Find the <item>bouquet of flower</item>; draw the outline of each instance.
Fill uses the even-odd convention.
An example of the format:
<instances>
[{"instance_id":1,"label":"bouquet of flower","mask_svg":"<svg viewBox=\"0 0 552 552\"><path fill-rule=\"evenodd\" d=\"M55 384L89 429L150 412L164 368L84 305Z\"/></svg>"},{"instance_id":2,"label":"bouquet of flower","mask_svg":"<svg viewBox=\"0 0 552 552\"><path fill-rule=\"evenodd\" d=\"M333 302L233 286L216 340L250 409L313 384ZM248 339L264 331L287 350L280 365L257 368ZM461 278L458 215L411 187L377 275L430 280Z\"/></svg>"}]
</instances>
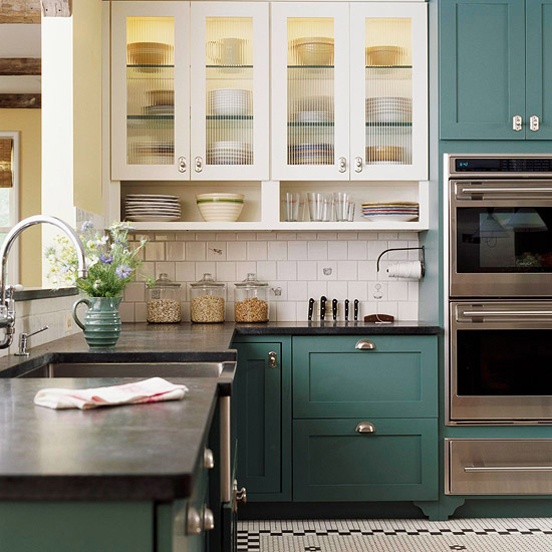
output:
<instances>
[{"instance_id":1,"label":"bouquet of flower","mask_svg":"<svg viewBox=\"0 0 552 552\"><path fill-rule=\"evenodd\" d=\"M145 245L148 240L142 239L138 247L131 249L128 240L128 232L133 229L126 223L114 223L108 228L106 233L96 230L91 222L86 221L78 233L86 254L86 266L88 273L86 278L77 278L78 263L76 251L69 238L64 235L55 236L55 244L47 248L45 254L50 266L48 272L48 277L54 288L69 286L75 286L90 297L120 297L127 283L132 280L136 270L141 263L139 252Z\"/></svg>"}]
</instances>

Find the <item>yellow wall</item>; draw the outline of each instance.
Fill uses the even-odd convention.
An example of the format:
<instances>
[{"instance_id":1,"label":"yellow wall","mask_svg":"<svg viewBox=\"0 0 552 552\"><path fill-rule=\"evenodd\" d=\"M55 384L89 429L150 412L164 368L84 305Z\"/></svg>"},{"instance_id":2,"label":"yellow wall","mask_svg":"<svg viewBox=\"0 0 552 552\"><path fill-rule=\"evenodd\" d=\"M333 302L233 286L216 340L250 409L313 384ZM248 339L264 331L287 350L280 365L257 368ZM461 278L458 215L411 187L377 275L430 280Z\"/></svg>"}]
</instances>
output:
<instances>
[{"instance_id":1,"label":"yellow wall","mask_svg":"<svg viewBox=\"0 0 552 552\"><path fill-rule=\"evenodd\" d=\"M0 109L0 131L20 131L20 139L19 196L20 202L20 219L41 213L41 109ZM20 283L27 287L41 287L41 268L39 263L43 256L41 241L41 228L33 227L26 230L18 239L21 245L20 266Z\"/></svg>"},{"instance_id":2,"label":"yellow wall","mask_svg":"<svg viewBox=\"0 0 552 552\"><path fill-rule=\"evenodd\" d=\"M74 204L83 210L102 215L101 165L101 76L102 28L102 0L94 0L83 2L73 2L73 53L74 143Z\"/></svg>"}]
</instances>

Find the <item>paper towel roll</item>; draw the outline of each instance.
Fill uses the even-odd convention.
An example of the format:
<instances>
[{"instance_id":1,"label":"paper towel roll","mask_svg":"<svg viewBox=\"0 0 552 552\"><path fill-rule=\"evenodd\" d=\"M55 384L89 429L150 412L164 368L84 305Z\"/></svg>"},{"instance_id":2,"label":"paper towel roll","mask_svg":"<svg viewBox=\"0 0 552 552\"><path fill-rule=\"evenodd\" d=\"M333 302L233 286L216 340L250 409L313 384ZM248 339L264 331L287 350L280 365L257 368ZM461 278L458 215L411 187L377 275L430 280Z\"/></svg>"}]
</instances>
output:
<instances>
[{"instance_id":1,"label":"paper towel roll","mask_svg":"<svg viewBox=\"0 0 552 552\"><path fill-rule=\"evenodd\" d=\"M387 269L389 277L411 279L418 280L422 278L422 265L420 261L412 261L408 262L401 262L390 265Z\"/></svg>"}]
</instances>

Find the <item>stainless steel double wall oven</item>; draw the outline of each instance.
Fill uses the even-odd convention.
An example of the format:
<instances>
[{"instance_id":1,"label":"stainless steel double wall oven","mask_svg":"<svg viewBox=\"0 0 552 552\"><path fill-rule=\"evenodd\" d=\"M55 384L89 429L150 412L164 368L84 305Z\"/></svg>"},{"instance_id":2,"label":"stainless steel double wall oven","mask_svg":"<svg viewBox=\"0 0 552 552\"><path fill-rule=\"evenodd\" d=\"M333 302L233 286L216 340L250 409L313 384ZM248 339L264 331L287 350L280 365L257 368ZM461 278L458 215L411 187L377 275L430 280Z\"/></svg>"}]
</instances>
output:
<instances>
[{"instance_id":1,"label":"stainless steel double wall oven","mask_svg":"<svg viewBox=\"0 0 552 552\"><path fill-rule=\"evenodd\" d=\"M446 217L448 221L448 256L449 334L448 408L449 422L453 424L502 423L552 423L552 155L449 155L444 158L447 164L448 201Z\"/></svg>"}]
</instances>

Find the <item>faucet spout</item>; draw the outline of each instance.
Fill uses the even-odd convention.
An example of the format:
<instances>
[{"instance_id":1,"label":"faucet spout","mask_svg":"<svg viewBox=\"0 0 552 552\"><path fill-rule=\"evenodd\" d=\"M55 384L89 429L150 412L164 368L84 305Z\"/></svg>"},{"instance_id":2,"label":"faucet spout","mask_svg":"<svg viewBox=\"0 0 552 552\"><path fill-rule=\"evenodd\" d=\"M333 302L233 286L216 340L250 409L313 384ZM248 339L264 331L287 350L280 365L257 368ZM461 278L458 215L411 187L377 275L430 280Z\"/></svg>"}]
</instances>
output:
<instances>
[{"instance_id":1,"label":"faucet spout","mask_svg":"<svg viewBox=\"0 0 552 552\"><path fill-rule=\"evenodd\" d=\"M15 310L13 305L12 292L8 293L6 288L7 272L7 259L12 246L18 236L27 228L34 225L43 223L52 224L64 232L73 244L77 252L78 266L78 277L86 277L87 273L85 252L82 244L75 230L66 223L60 219L52 216L44 215L36 215L24 219L15 225L7 235L0 249L0 261L1 265L0 270L0 327L4 328L6 334L4 340L0 342L0 349L9 347L13 338L15 319Z\"/></svg>"}]
</instances>

